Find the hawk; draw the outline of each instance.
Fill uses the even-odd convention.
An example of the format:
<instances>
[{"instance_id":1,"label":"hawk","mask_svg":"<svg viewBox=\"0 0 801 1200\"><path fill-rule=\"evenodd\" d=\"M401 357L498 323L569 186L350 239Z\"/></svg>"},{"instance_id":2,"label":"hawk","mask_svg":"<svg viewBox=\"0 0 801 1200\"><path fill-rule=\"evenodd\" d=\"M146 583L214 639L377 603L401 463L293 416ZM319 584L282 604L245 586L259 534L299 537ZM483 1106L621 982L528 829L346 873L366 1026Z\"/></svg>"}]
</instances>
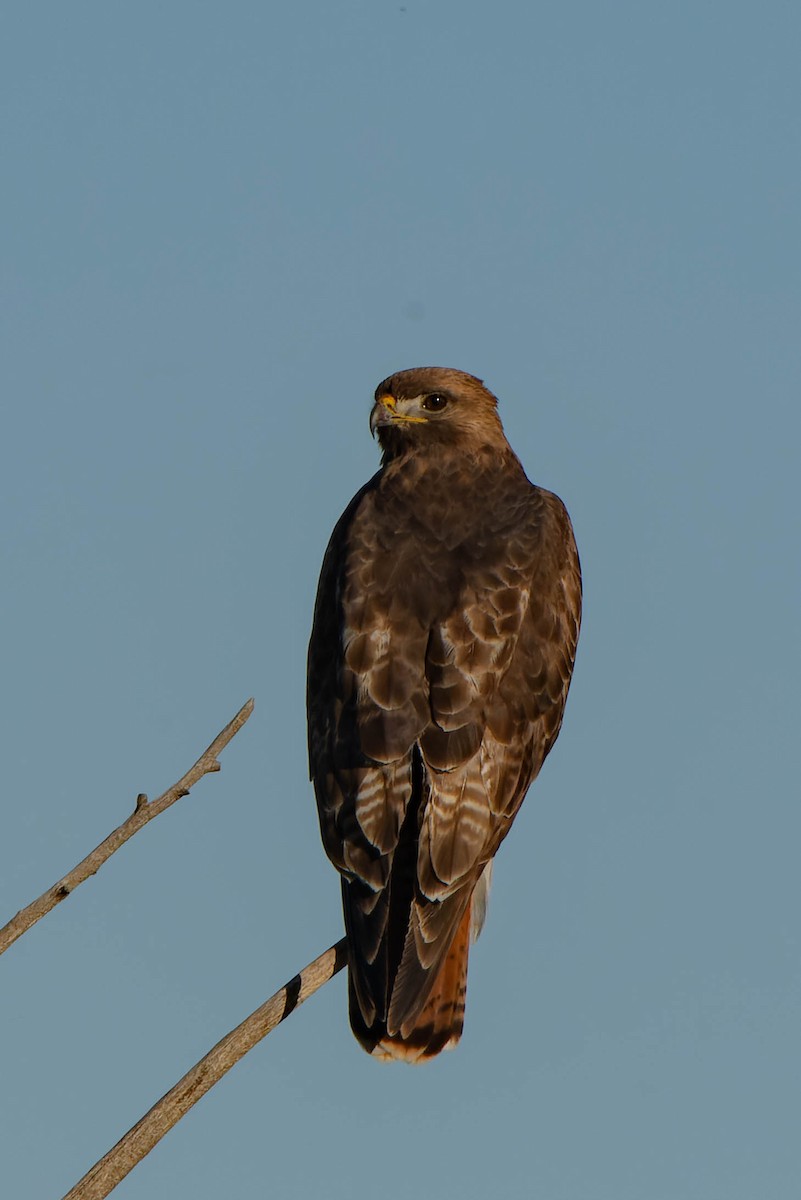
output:
<instances>
[{"instance_id":1,"label":"hawk","mask_svg":"<svg viewBox=\"0 0 801 1200\"><path fill-rule=\"evenodd\" d=\"M308 656L307 698L309 757L324 848L340 874L348 950L350 1023L362 1047L379 1058L419 1061L458 1042L463 1028L469 946L483 924L493 858L560 731L576 651L581 609L580 566L570 520L560 498L530 482L504 435L494 396L472 375L441 367L398 371L379 385L369 423L382 448L382 467L350 502L333 531L322 565Z\"/></svg>"}]
</instances>

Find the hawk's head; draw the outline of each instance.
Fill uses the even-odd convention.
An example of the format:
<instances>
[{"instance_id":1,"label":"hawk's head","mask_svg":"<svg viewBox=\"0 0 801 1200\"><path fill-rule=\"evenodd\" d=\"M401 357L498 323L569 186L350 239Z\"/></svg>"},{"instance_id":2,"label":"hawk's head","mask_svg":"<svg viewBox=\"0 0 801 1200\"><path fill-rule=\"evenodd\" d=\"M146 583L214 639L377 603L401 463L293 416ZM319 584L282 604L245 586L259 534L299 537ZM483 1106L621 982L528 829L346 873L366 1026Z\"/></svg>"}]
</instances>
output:
<instances>
[{"instance_id":1,"label":"hawk's head","mask_svg":"<svg viewBox=\"0 0 801 1200\"><path fill-rule=\"evenodd\" d=\"M429 447L449 446L467 452L496 447L508 447L497 411L497 401L478 378L458 370L438 367L424 367L397 372L383 381L376 390L370 421L371 432L377 435L386 460Z\"/></svg>"}]
</instances>

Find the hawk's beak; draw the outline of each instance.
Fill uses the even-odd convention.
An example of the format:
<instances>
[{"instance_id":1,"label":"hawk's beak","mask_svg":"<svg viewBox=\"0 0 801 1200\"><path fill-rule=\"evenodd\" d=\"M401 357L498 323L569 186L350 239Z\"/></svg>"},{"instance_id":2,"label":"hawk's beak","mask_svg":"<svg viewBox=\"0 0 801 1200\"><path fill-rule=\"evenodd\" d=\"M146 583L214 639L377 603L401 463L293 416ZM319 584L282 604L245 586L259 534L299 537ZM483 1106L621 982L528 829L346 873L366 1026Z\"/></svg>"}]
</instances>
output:
<instances>
[{"instance_id":1,"label":"hawk's beak","mask_svg":"<svg viewBox=\"0 0 801 1200\"><path fill-rule=\"evenodd\" d=\"M386 394L377 398L370 416L370 428L372 436L375 437L378 428L392 424L396 414L396 400L392 395Z\"/></svg>"},{"instance_id":2,"label":"hawk's beak","mask_svg":"<svg viewBox=\"0 0 801 1200\"><path fill-rule=\"evenodd\" d=\"M414 423L426 423L425 418L409 415L398 410L396 398L388 393L378 397L372 410L370 418L370 428L374 437L378 428L394 425Z\"/></svg>"}]
</instances>

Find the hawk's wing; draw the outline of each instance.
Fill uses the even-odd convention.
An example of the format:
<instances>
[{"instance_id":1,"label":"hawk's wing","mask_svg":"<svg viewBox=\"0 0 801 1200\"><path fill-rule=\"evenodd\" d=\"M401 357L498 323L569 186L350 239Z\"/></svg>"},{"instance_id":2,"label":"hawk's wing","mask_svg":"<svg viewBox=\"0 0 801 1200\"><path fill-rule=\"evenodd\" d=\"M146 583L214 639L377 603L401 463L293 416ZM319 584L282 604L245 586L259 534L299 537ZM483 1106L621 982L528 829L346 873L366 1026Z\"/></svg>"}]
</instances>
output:
<instances>
[{"instance_id":1,"label":"hawk's wing","mask_svg":"<svg viewBox=\"0 0 801 1200\"><path fill-rule=\"evenodd\" d=\"M558 498L515 477L499 475L482 495L482 510L468 539L448 541L447 529L465 530L465 514L446 511L454 490L444 481L435 529L384 486L380 472L355 498L334 530L323 566L309 656L309 751L325 849L343 875L343 897L350 948L351 1020L363 1044L392 1052L392 1043L408 1041L410 1053L436 1053L444 1043L431 1038L431 991L439 975L452 981L445 1004L460 1030L470 904L477 881L497 850L560 728L577 642L581 597L579 564L569 520ZM455 948L464 943L460 961L454 961Z\"/></svg>"}]
</instances>

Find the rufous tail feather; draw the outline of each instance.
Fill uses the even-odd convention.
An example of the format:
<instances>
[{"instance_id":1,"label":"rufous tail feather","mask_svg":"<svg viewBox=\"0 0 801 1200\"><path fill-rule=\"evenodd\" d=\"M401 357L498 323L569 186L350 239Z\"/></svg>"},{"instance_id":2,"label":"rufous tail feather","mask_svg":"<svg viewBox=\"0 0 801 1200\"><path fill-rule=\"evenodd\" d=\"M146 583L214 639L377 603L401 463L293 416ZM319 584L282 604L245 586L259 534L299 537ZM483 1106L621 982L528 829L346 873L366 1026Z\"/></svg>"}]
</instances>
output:
<instances>
[{"instance_id":1,"label":"rufous tail feather","mask_svg":"<svg viewBox=\"0 0 801 1200\"><path fill-rule=\"evenodd\" d=\"M401 1060L409 1062L422 1062L457 1044L463 1032L466 994L468 959L471 936L471 905L468 905L429 996L414 1025L405 1035L390 1035L385 1033L372 1050L373 1056L386 1060Z\"/></svg>"}]
</instances>

